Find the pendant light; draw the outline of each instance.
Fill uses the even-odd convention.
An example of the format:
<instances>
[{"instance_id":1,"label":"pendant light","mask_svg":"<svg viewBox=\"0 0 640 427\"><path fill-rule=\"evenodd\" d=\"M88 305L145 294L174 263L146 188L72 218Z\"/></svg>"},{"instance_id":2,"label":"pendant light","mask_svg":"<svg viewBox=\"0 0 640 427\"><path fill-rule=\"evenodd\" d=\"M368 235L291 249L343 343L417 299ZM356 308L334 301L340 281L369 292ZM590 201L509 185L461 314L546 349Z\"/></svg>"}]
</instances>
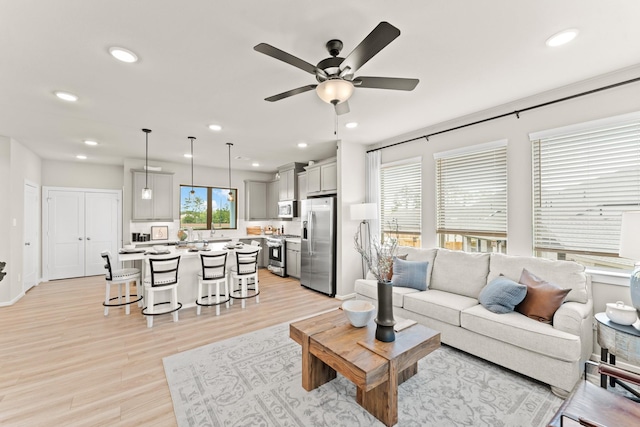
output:
<instances>
[{"instance_id":1,"label":"pendant light","mask_svg":"<svg viewBox=\"0 0 640 427\"><path fill-rule=\"evenodd\" d=\"M234 199L233 193L231 187L231 157L230 150L231 152L231 147L234 144L229 142L225 144L229 145L228 146L229 157L229 191L228 195L227 200L231 202L235 200Z\"/></svg>"},{"instance_id":2,"label":"pendant light","mask_svg":"<svg viewBox=\"0 0 640 427\"><path fill-rule=\"evenodd\" d=\"M193 141L197 138L195 137L189 136L188 139L190 139L191 149L191 186L190 197L194 195L195 194L194 187L194 181L193 177L194 175L193 156Z\"/></svg>"},{"instance_id":3,"label":"pendant light","mask_svg":"<svg viewBox=\"0 0 640 427\"><path fill-rule=\"evenodd\" d=\"M145 147L145 186L142 190L141 196L143 200L144 199L148 200L152 199L152 190L148 186L148 134L152 131L149 129L141 129L146 134L145 138L146 140Z\"/></svg>"}]
</instances>

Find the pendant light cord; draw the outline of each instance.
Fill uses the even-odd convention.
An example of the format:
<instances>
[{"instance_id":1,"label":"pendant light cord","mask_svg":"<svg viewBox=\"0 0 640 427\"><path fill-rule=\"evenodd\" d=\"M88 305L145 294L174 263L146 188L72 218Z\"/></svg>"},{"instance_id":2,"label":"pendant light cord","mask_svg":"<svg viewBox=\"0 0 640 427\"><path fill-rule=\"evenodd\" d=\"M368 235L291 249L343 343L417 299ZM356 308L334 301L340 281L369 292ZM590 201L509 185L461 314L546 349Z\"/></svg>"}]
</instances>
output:
<instances>
[{"instance_id":1,"label":"pendant light cord","mask_svg":"<svg viewBox=\"0 0 640 427\"><path fill-rule=\"evenodd\" d=\"M191 136L187 138L190 139L191 149L191 194L195 194L194 187L194 165L193 146L193 142L196 138Z\"/></svg>"},{"instance_id":2,"label":"pendant light cord","mask_svg":"<svg viewBox=\"0 0 640 427\"><path fill-rule=\"evenodd\" d=\"M233 146L233 143L227 142L229 143L225 143L228 145L228 164L229 184L229 199L230 201L232 196L231 181L231 153L230 155L231 146Z\"/></svg>"},{"instance_id":3,"label":"pendant light cord","mask_svg":"<svg viewBox=\"0 0 640 427\"><path fill-rule=\"evenodd\" d=\"M145 189L148 189L148 134L152 131L149 129L143 128L142 131L146 133L145 140Z\"/></svg>"}]
</instances>

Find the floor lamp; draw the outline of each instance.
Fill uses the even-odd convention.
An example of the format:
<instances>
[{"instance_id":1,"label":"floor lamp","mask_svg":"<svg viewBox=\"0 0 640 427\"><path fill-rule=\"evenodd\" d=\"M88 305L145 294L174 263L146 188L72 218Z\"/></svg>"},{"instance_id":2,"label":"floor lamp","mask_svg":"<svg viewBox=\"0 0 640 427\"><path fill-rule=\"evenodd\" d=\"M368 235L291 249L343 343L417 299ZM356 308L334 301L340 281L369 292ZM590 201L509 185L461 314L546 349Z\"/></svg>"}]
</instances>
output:
<instances>
[{"instance_id":1,"label":"floor lamp","mask_svg":"<svg viewBox=\"0 0 640 427\"><path fill-rule=\"evenodd\" d=\"M350 205L350 216L352 220L357 220L361 221L359 226L358 235L360 242L364 242L363 234L366 234L367 252L370 260L371 256L371 238L369 220L377 218L377 203L361 203L359 204ZM366 278L366 264L363 256L362 263L362 274L363 278ZM364 233L362 229L366 229Z\"/></svg>"}]
</instances>

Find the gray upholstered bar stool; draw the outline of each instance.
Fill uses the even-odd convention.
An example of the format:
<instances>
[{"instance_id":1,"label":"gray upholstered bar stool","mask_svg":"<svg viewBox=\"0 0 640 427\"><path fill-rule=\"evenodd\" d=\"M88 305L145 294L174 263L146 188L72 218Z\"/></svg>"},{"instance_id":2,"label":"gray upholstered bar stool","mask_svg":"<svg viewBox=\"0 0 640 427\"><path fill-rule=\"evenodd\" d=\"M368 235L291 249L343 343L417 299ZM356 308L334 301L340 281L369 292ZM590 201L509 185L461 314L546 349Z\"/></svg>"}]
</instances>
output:
<instances>
[{"instance_id":1,"label":"gray upholstered bar stool","mask_svg":"<svg viewBox=\"0 0 640 427\"><path fill-rule=\"evenodd\" d=\"M104 315L108 316L109 307L114 307L125 306L125 311L126 315L130 315L130 304L138 302L142 300L142 294L140 291L140 269L134 268L114 269L110 252L104 251L100 253L105 262L105 276L106 290L105 301L103 302L104 310ZM118 285L118 291L117 296L111 298L111 284ZM136 281L136 294L130 295L130 287L132 281ZM137 299L131 300L132 295ZM116 304L111 302L117 300ZM124 303L122 300L124 296Z\"/></svg>"},{"instance_id":2,"label":"gray upholstered bar stool","mask_svg":"<svg viewBox=\"0 0 640 427\"><path fill-rule=\"evenodd\" d=\"M179 283L179 269L180 255L160 258L150 258L147 260L149 264L148 275L144 278L145 298L146 306L142 310L142 314L147 316L147 327L152 327L154 316L172 313L174 322L178 322L178 311L183 305L178 301L177 290ZM164 292L166 291L170 292L169 301L155 302L155 294L158 292ZM169 310L156 311L156 306L170 304Z\"/></svg>"},{"instance_id":3,"label":"gray upholstered bar stool","mask_svg":"<svg viewBox=\"0 0 640 427\"><path fill-rule=\"evenodd\" d=\"M258 258L261 248L250 245L244 248L235 250L236 262L231 268L231 304L233 304L233 299L240 299L242 308L245 308L245 300L249 298L255 298L257 303L259 303L258 263ZM236 281L237 279L239 289L236 289Z\"/></svg>"},{"instance_id":4,"label":"gray upholstered bar stool","mask_svg":"<svg viewBox=\"0 0 640 427\"><path fill-rule=\"evenodd\" d=\"M227 251L216 251L209 254L200 253L201 266L201 270L198 274L198 287L196 303L197 305L197 315L200 315L202 306L216 306L216 315L220 315L220 305L226 302L226 307L229 308L229 286L227 278L226 262L227 262ZM224 285L224 298L221 299L221 285ZM206 295L203 295L203 288L206 284L207 290ZM215 284L215 293L212 292L212 288ZM206 298L206 302L202 301ZM215 295L215 301L213 300Z\"/></svg>"}]
</instances>

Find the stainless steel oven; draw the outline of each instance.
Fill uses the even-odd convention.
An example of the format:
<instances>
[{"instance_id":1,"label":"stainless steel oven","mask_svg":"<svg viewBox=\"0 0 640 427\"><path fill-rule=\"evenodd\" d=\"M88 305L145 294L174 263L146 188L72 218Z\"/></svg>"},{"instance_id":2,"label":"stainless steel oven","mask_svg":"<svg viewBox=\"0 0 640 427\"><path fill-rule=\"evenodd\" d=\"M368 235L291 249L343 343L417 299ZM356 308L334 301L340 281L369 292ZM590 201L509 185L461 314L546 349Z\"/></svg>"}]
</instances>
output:
<instances>
[{"instance_id":1,"label":"stainless steel oven","mask_svg":"<svg viewBox=\"0 0 640 427\"><path fill-rule=\"evenodd\" d=\"M266 239L268 251L268 264L267 268L273 273L282 277L286 277L286 242L284 238L277 237L273 236Z\"/></svg>"}]
</instances>

